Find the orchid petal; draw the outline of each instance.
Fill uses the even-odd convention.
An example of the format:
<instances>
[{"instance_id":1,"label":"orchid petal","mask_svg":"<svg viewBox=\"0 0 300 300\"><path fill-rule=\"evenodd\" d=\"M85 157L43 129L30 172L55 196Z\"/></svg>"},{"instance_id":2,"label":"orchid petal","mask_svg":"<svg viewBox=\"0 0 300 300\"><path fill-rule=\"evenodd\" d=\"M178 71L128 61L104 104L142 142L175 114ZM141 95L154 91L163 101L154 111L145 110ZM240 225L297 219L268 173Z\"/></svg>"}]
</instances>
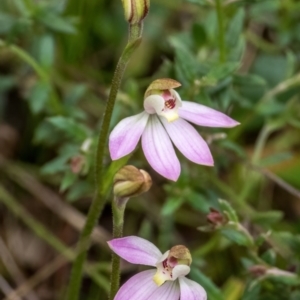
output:
<instances>
[{"instance_id":1,"label":"orchid petal","mask_svg":"<svg viewBox=\"0 0 300 300\"><path fill-rule=\"evenodd\" d=\"M159 113L163 110L165 105L165 101L163 97L159 95L149 95L144 101L144 108L146 112L150 114Z\"/></svg>"},{"instance_id":2,"label":"orchid petal","mask_svg":"<svg viewBox=\"0 0 300 300\"><path fill-rule=\"evenodd\" d=\"M207 144L192 125L182 119L179 119L173 122L169 123L163 118L160 118L172 141L182 154L192 161L192 162L204 165L211 166L214 164L213 159L211 153Z\"/></svg>"},{"instance_id":3,"label":"orchid petal","mask_svg":"<svg viewBox=\"0 0 300 300\"><path fill-rule=\"evenodd\" d=\"M168 135L155 114L149 118L147 126L144 131L142 135L142 145L145 156L147 160L153 169L163 176L171 180L175 181L178 179L180 172L180 164L175 152L172 144Z\"/></svg>"},{"instance_id":4,"label":"orchid petal","mask_svg":"<svg viewBox=\"0 0 300 300\"><path fill-rule=\"evenodd\" d=\"M222 127L227 128L234 127L240 124L240 123L232 119L223 113L206 106L197 103L186 101L182 101L182 106L178 110L180 117L195 124L202 126L211 127Z\"/></svg>"},{"instance_id":5,"label":"orchid petal","mask_svg":"<svg viewBox=\"0 0 300 300\"><path fill-rule=\"evenodd\" d=\"M180 299L189 300L205 300L207 299L207 295L205 290L204 290L202 286L195 282L191 280L184 277L180 277L179 279L180 287Z\"/></svg>"},{"instance_id":6,"label":"orchid petal","mask_svg":"<svg viewBox=\"0 0 300 300\"><path fill-rule=\"evenodd\" d=\"M173 96L175 97L176 101L176 107L182 107L182 104L183 102L179 94L176 90L172 89L170 91Z\"/></svg>"},{"instance_id":7,"label":"orchid petal","mask_svg":"<svg viewBox=\"0 0 300 300\"><path fill-rule=\"evenodd\" d=\"M169 121L173 121L179 118L178 111L178 107L181 106L181 101L180 97L175 90L171 90L167 92L171 99L176 99L175 104L175 106L171 108L171 109L165 106L167 99L164 98L164 94L160 95L152 95L147 97L144 101L144 107L146 112L150 114L152 114L156 113L156 114L164 117Z\"/></svg>"},{"instance_id":8,"label":"orchid petal","mask_svg":"<svg viewBox=\"0 0 300 300\"><path fill-rule=\"evenodd\" d=\"M159 249L153 244L147 240L139 237L133 236L129 236L127 237L114 239L108 242L109 247L118 255L127 261L134 264L139 264L152 266L156 266L156 262L162 255Z\"/></svg>"},{"instance_id":9,"label":"orchid petal","mask_svg":"<svg viewBox=\"0 0 300 300\"><path fill-rule=\"evenodd\" d=\"M169 300L178 300L180 292L179 287L177 282L167 282L159 287L156 285L152 279L155 273L155 270L148 270L139 273L130 278L119 290L117 294L113 300L146 300L150 299Z\"/></svg>"},{"instance_id":10,"label":"orchid petal","mask_svg":"<svg viewBox=\"0 0 300 300\"><path fill-rule=\"evenodd\" d=\"M141 113L124 119L118 123L111 133L109 139L109 147L110 153L112 160L116 160L132 152L135 148L147 124L148 119L149 115L145 112Z\"/></svg>"},{"instance_id":11,"label":"orchid petal","mask_svg":"<svg viewBox=\"0 0 300 300\"><path fill-rule=\"evenodd\" d=\"M174 280L181 276L185 276L190 273L190 267L186 265L178 265L174 267L172 271L172 275L173 279Z\"/></svg>"}]
</instances>

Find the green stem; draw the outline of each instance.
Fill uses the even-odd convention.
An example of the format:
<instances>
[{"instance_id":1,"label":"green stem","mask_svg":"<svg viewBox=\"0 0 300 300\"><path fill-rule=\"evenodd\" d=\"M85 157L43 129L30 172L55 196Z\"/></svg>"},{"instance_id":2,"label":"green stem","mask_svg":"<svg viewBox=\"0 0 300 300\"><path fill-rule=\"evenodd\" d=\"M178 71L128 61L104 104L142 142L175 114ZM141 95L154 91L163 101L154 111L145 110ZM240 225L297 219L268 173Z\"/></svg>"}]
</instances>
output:
<instances>
[{"instance_id":1,"label":"green stem","mask_svg":"<svg viewBox=\"0 0 300 300\"><path fill-rule=\"evenodd\" d=\"M81 233L78 244L78 248L79 254L74 263L68 288L67 299L70 300L78 300L81 283L83 266L89 246L90 235L97 220L101 215L105 202L103 187L103 162L109 130L110 122L116 98L121 82L125 69L130 58L135 49L138 47L141 41L142 23L136 24L140 29L129 27L130 35L129 33L130 38L119 60L112 80L112 84L108 100L104 114L102 124L100 131L96 153L96 193L89 210L84 228Z\"/></svg>"},{"instance_id":2,"label":"green stem","mask_svg":"<svg viewBox=\"0 0 300 300\"><path fill-rule=\"evenodd\" d=\"M134 42L138 37L141 37L143 28L143 24L141 21L140 23L132 24L129 25L129 34L128 43Z\"/></svg>"},{"instance_id":3,"label":"green stem","mask_svg":"<svg viewBox=\"0 0 300 300\"><path fill-rule=\"evenodd\" d=\"M266 142L269 136L273 131L275 127L268 125L264 125L259 134L255 144L251 162L252 162L253 166L259 164L260 158ZM241 192L239 196L239 201L243 203L245 201L252 191L257 183L255 179L253 178L252 173L248 174L249 179L245 183Z\"/></svg>"},{"instance_id":4,"label":"green stem","mask_svg":"<svg viewBox=\"0 0 300 300\"><path fill-rule=\"evenodd\" d=\"M124 213L126 204L121 205L117 205L117 202L119 200L115 198L112 204L113 214L113 238L121 238L123 235ZM112 300L115 296L119 288L120 282L120 258L117 254L113 253L112 256L112 263L111 282L110 295L109 299Z\"/></svg>"},{"instance_id":5,"label":"green stem","mask_svg":"<svg viewBox=\"0 0 300 300\"><path fill-rule=\"evenodd\" d=\"M225 39L224 27L223 12L223 8L221 2L221 0L216 0L216 9L218 21L218 41L220 56L219 55L219 60L221 63L225 62L226 58Z\"/></svg>"},{"instance_id":6,"label":"green stem","mask_svg":"<svg viewBox=\"0 0 300 300\"><path fill-rule=\"evenodd\" d=\"M271 126L267 125L265 125L261 130L256 141L253 154L252 157L252 164L256 165L257 164L258 164L263 150L266 142L270 134L272 133L273 129Z\"/></svg>"}]
</instances>

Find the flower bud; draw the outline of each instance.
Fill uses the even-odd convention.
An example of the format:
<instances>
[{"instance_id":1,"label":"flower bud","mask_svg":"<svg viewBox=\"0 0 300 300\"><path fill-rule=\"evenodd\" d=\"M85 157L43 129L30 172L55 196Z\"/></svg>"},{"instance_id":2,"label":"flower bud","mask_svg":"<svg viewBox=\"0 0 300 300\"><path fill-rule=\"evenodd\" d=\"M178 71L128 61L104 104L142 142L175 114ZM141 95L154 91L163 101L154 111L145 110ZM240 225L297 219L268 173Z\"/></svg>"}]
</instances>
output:
<instances>
[{"instance_id":1,"label":"flower bud","mask_svg":"<svg viewBox=\"0 0 300 300\"><path fill-rule=\"evenodd\" d=\"M225 215L224 215L217 210L213 208L210 208L210 212L207 216L207 221L215 228L216 228L220 227L228 223L228 220Z\"/></svg>"},{"instance_id":2,"label":"flower bud","mask_svg":"<svg viewBox=\"0 0 300 300\"><path fill-rule=\"evenodd\" d=\"M265 275L267 271L267 267L262 265L254 265L250 267L249 266L249 271L253 276L258 277Z\"/></svg>"},{"instance_id":3,"label":"flower bud","mask_svg":"<svg viewBox=\"0 0 300 300\"><path fill-rule=\"evenodd\" d=\"M131 25L138 23L143 20L146 16L149 10L150 4L150 0L122 0L123 5L124 9L125 18Z\"/></svg>"},{"instance_id":4,"label":"flower bud","mask_svg":"<svg viewBox=\"0 0 300 300\"><path fill-rule=\"evenodd\" d=\"M79 155L76 155L71 158L70 165L72 173L77 174L78 174L82 171L84 167L86 162L86 158L82 155L78 154Z\"/></svg>"},{"instance_id":5,"label":"flower bud","mask_svg":"<svg viewBox=\"0 0 300 300\"><path fill-rule=\"evenodd\" d=\"M135 166L127 165L120 169L116 174L113 181L114 184L113 189L114 195L119 198L128 198L132 197L137 196L148 191L152 184L152 180L150 176L146 171L137 169Z\"/></svg>"}]
</instances>

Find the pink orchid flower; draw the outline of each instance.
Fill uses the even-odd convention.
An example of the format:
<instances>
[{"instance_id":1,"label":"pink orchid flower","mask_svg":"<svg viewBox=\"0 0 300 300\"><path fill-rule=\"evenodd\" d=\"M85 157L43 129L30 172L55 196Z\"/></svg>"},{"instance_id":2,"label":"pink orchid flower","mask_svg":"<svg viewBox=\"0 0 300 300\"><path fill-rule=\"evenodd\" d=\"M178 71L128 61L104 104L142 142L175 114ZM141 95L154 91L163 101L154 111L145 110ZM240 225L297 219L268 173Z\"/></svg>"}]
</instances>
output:
<instances>
[{"instance_id":1,"label":"pink orchid flower","mask_svg":"<svg viewBox=\"0 0 300 300\"><path fill-rule=\"evenodd\" d=\"M173 89L181 85L177 81L170 79L160 79L153 82L148 88L145 94L144 107L145 110L141 113L124 119L118 123L111 133L109 139L109 149L112 160L116 160L132 152L136 147L142 136L142 147L147 160L154 170L163 176L171 180L176 181L180 174L180 163L173 147L172 142L184 156L195 163L208 166L213 166L214 162L208 146L204 139L200 136L196 130L188 121L198 125L210 127L220 127L229 128L240 124L226 115L213 109L200 104L187 101L182 101L178 93Z\"/></svg>"},{"instance_id":2,"label":"pink orchid flower","mask_svg":"<svg viewBox=\"0 0 300 300\"><path fill-rule=\"evenodd\" d=\"M129 262L135 264L149 265L155 267L156 269L143 271L130 278L119 290L114 299L115 300L144 300L148 299L171 300L206 300L207 296L205 290L197 283L185 277L190 271L191 257L189 250L184 246L180 245L172 248L164 254L152 243L142 238L134 236L129 236L122 238L114 239L108 242L110 248L118 255Z\"/></svg>"}]
</instances>

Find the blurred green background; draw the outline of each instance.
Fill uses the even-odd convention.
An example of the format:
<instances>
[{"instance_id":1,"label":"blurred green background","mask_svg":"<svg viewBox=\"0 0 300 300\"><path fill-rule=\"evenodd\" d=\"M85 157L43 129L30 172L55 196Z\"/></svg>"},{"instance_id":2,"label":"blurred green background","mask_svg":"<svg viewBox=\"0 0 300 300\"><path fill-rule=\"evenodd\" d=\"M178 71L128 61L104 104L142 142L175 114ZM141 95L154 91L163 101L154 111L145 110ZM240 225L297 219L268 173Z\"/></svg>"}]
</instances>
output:
<instances>
[{"instance_id":1,"label":"blurred green background","mask_svg":"<svg viewBox=\"0 0 300 300\"><path fill-rule=\"evenodd\" d=\"M206 288L209 300L277 300L300 300L300 97L300 2L296 0L151 0L151 9L144 22L143 41L128 66L118 97L111 124L112 128L123 118L140 112L143 107L143 94L148 85L157 78L169 77L183 83L178 91L183 99L198 102L224 112L242 124L232 129L196 128L209 144L216 164L211 168L193 164L179 154L183 171L177 183L169 182L150 169L139 146L131 156L112 164L108 152L106 156L106 184L108 204L93 234L93 243L85 269L82 299L104 299L109 287L110 253L105 241L111 238L111 178L121 165L127 162L150 172L154 185L147 194L129 201L125 221L125 235L138 235L153 241L163 252L175 244L184 244L192 251L193 267L190 277ZM76 242L94 192L94 154L97 137L115 66L126 43L128 30L120 0L0 0L0 294L3 299L64 299ZM215 227L206 220L211 206L232 222ZM137 267L124 263L122 281L137 272Z\"/></svg>"}]
</instances>

